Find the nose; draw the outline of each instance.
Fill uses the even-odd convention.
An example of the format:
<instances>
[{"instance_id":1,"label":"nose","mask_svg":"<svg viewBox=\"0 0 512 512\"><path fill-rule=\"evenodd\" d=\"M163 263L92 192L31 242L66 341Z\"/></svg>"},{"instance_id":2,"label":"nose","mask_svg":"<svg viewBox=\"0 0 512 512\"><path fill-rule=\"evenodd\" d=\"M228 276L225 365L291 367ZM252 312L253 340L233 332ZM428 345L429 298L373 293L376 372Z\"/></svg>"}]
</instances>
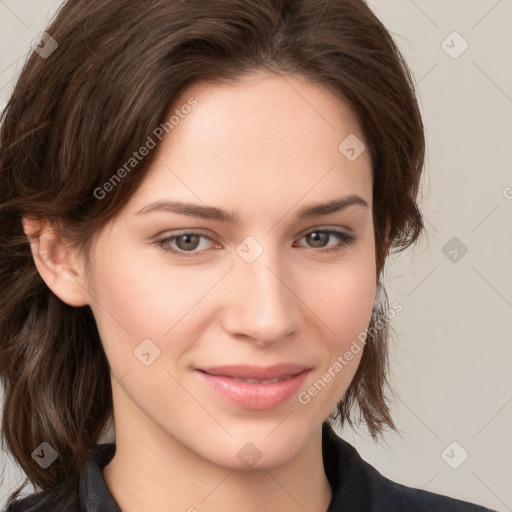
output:
<instances>
[{"instance_id":1,"label":"nose","mask_svg":"<svg viewBox=\"0 0 512 512\"><path fill-rule=\"evenodd\" d=\"M298 286L294 281L292 269L283 260L279 261L278 251L265 248L261 254L252 262L242 256L236 255L234 259L234 268L230 273L229 288L226 292L226 301L224 305L224 329L232 336L249 340L258 345L269 345L288 340L299 330L301 319L299 306L302 300L294 289Z\"/></svg>"}]
</instances>

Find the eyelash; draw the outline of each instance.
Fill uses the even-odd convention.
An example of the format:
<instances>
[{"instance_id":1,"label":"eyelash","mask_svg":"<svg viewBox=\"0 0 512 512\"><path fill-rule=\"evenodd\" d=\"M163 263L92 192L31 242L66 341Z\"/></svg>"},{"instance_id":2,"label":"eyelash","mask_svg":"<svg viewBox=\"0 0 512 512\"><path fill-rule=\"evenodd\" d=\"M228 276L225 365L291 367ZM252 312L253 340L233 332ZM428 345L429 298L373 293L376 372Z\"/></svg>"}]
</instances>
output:
<instances>
[{"instance_id":1,"label":"eyelash","mask_svg":"<svg viewBox=\"0 0 512 512\"><path fill-rule=\"evenodd\" d=\"M313 233L326 233L331 235L341 241L340 245L335 246L328 249L320 249L308 248L312 251L318 253L334 253L339 252L352 245L357 241L357 237L339 230L331 229L315 229L304 234L299 238L303 238ZM165 252L171 253L180 257L196 257L201 251L197 252L172 249L169 244L171 242L182 236L191 235L203 237L213 242L214 240L210 237L202 233L190 231L191 232L185 232L160 239L154 242L154 244L162 248Z\"/></svg>"}]
</instances>

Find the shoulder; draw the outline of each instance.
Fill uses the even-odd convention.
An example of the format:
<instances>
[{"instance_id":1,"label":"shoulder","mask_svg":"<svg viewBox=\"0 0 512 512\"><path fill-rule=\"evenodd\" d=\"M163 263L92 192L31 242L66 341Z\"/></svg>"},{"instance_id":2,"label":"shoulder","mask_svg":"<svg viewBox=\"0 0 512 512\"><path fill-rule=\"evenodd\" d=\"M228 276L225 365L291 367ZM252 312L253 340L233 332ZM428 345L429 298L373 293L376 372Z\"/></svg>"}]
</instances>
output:
<instances>
[{"instance_id":1,"label":"shoulder","mask_svg":"<svg viewBox=\"0 0 512 512\"><path fill-rule=\"evenodd\" d=\"M18 499L8 506L3 512L55 512L59 510L67 512L82 512L82 509L77 500L76 496L70 496L67 500L57 499L50 495L43 492L38 492Z\"/></svg>"},{"instance_id":2,"label":"shoulder","mask_svg":"<svg viewBox=\"0 0 512 512\"><path fill-rule=\"evenodd\" d=\"M50 512L51 510L55 510L55 504L48 501L48 496L42 492L38 492L18 499L9 505L4 512Z\"/></svg>"},{"instance_id":3,"label":"shoulder","mask_svg":"<svg viewBox=\"0 0 512 512\"><path fill-rule=\"evenodd\" d=\"M331 427L325 427L324 432L324 461L326 472L333 489L333 497L328 512L336 512L340 510L351 512L488 512L496 512L484 507L454 498L419 489L410 487L394 482L382 475L379 471L364 460L353 446L337 435Z\"/></svg>"},{"instance_id":4,"label":"shoulder","mask_svg":"<svg viewBox=\"0 0 512 512\"><path fill-rule=\"evenodd\" d=\"M66 497L61 496L56 497L51 494L40 492L35 493L18 499L9 505L3 512L55 512L58 510L64 512L83 512L83 510L76 495L71 494Z\"/></svg>"},{"instance_id":5,"label":"shoulder","mask_svg":"<svg viewBox=\"0 0 512 512\"><path fill-rule=\"evenodd\" d=\"M426 512L436 511L437 512L494 512L494 511L476 504L421 489L412 488L392 481L383 476L373 468L377 475L375 478L376 482L375 491L372 495L372 498L375 502L375 512L387 511L404 512L412 510Z\"/></svg>"},{"instance_id":6,"label":"shoulder","mask_svg":"<svg viewBox=\"0 0 512 512\"><path fill-rule=\"evenodd\" d=\"M1 512L84 512L90 510L97 510L97 504L106 502L110 503L108 510L118 512L114 502L103 479L102 469L111 459L115 452L115 443L103 443L95 446L90 452L86 467L80 472L80 476L76 482L63 483L51 492L40 491L16 500Z\"/></svg>"},{"instance_id":7,"label":"shoulder","mask_svg":"<svg viewBox=\"0 0 512 512\"><path fill-rule=\"evenodd\" d=\"M21 497L17 497L13 502L7 504L5 509L1 509L1 512L84 512L79 496L79 485L80 479L73 476L67 479L63 479L60 484L49 490L43 490L36 487L35 492Z\"/></svg>"}]
</instances>

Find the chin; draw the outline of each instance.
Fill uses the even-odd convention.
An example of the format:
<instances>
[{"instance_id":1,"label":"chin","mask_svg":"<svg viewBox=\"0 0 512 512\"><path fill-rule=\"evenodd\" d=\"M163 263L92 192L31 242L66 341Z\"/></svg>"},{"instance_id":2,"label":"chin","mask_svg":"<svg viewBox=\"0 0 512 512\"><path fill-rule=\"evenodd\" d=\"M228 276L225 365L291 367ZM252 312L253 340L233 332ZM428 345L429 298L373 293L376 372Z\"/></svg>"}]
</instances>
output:
<instances>
[{"instance_id":1,"label":"chin","mask_svg":"<svg viewBox=\"0 0 512 512\"><path fill-rule=\"evenodd\" d=\"M219 430L219 436L202 448L207 450L202 456L217 465L232 470L255 470L268 469L282 465L293 459L308 442L312 434L309 426L302 424L289 424L282 416L269 421L261 422L256 419L252 425L245 422L237 427L226 427L233 438L221 440L223 436L225 439L228 435ZM290 417L294 416L293 412Z\"/></svg>"}]
</instances>

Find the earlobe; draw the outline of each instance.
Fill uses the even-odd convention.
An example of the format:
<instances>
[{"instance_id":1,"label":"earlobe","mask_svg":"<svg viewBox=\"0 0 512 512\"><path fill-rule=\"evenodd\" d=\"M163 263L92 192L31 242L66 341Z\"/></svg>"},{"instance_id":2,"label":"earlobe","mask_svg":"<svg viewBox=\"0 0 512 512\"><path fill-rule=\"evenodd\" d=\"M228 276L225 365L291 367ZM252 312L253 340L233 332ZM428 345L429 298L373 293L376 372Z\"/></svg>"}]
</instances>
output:
<instances>
[{"instance_id":1,"label":"earlobe","mask_svg":"<svg viewBox=\"0 0 512 512\"><path fill-rule=\"evenodd\" d=\"M64 302L72 306L82 306L90 304L84 277L82 260L75 251L69 250L64 241L55 229L43 220L26 216L23 219L23 228L30 242L31 250L35 265L40 275L52 292Z\"/></svg>"}]
</instances>

